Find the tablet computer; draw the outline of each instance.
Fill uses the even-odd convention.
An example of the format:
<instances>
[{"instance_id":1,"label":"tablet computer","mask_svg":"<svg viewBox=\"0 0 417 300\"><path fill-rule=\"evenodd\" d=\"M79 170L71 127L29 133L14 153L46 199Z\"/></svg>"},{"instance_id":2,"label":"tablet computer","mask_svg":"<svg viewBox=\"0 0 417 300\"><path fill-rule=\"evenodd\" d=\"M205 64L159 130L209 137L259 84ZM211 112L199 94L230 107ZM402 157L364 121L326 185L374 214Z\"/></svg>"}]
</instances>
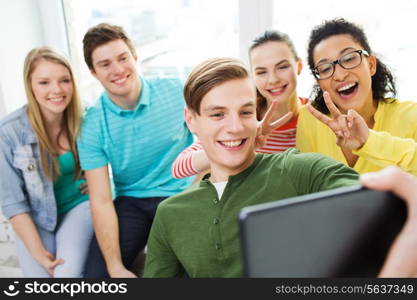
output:
<instances>
[{"instance_id":1,"label":"tablet computer","mask_svg":"<svg viewBox=\"0 0 417 300\"><path fill-rule=\"evenodd\" d=\"M244 273L248 277L375 277L379 273L391 244L405 223L407 213L405 203L391 193L366 189L360 186L350 186L322 192L311 194L243 208L239 216L239 222Z\"/></svg>"}]
</instances>

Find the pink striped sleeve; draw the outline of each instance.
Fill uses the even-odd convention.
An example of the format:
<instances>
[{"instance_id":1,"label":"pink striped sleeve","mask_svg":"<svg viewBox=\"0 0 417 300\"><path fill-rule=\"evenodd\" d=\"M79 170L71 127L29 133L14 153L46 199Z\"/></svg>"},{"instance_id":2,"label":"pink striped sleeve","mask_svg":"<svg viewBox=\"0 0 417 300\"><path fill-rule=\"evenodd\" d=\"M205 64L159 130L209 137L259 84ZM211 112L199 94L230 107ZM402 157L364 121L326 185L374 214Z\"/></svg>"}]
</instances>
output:
<instances>
[{"instance_id":1,"label":"pink striped sleeve","mask_svg":"<svg viewBox=\"0 0 417 300\"><path fill-rule=\"evenodd\" d=\"M197 140L191 145L178 155L172 166L172 176L177 179L193 176L198 174L198 171L193 168L192 162L192 158L194 153L199 150L203 150L202 146L199 140Z\"/></svg>"}]
</instances>

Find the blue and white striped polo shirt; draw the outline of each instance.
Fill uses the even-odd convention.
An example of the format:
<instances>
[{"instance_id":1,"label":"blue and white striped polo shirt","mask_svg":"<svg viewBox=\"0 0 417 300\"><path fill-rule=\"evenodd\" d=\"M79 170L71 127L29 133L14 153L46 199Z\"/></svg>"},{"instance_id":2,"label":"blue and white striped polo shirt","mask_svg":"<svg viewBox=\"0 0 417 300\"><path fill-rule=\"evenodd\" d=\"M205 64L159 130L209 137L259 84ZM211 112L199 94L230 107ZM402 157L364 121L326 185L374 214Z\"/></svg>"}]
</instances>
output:
<instances>
[{"instance_id":1,"label":"blue and white striped polo shirt","mask_svg":"<svg viewBox=\"0 0 417 300\"><path fill-rule=\"evenodd\" d=\"M89 170L102 167L110 163L113 174L116 196L127 196L141 198L171 196L181 191L191 183L191 178L178 180L173 178L171 174L171 165L179 153L193 142L193 138L185 123L184 116L184 110L185 104L182 92L183 88L180 79L164 78L157 78L147 79L141 78L141 92L138 105L134 110L124 110L113 103L106 92L102 94L96 105L88 109L83 124L78 142L78 146L82 170Z\"/></svg>"}]
</instances>

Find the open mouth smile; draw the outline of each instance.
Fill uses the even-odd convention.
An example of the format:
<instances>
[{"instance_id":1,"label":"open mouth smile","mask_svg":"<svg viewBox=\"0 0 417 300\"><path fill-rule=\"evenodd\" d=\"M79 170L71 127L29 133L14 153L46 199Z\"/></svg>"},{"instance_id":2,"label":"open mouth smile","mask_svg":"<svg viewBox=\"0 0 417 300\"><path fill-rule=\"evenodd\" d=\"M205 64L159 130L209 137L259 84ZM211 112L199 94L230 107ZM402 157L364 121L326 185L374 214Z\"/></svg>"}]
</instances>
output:
<instances>
[{"instance_id":1,"label":"open mouth smile","mask_svg":"<svg viewBox=\"0 0 417 300\"><path fill-rule=\"evenodd\" d=\"M342 97L344 98L352 96L357 91L358 87L358 83L357 82L355 83L350 83L346 85L342 86L342 87L337 89L337 93Z\"/></svg>"},{"instance_id":2,"label":"open mouth smile","mask_svg":"<svg viewBox=\"0 0 417 300\"><path fill-rule=\"evenodd\" d=\"M247 140L247 138L243 139L235 140L233 140L218 141L218 142L222 147L227 149L228 150L238 150L242 148L246 142Z\"/></svg>"}]
</instances>

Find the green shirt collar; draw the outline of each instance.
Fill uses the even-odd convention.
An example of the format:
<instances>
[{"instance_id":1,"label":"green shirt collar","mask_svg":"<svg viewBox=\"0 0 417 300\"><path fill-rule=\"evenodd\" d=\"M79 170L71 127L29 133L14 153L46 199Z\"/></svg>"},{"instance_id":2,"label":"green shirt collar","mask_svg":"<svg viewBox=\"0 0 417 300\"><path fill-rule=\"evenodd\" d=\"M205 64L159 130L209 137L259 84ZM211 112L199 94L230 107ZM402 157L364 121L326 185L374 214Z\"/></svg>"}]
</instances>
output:
<instances>
[{"instance_id":1,"label":"green shirt collar","mask_svg":"<svg viewBox=\"0 0 417 300\"><path fill-rule=\"evenodd\" d=\"M246 178L249 173L257 166L262 158L263 154L256 154L256 156L254 162L247 168L241 172L235 175L229 176L228 181L229 182L239 181L240 179L245 178ZM200 183L200 187L205 187L208 185L212 185L212 184L209 179L211 175L211 173L207 173L202 179Z\"/></svg>"}]
</instances>

